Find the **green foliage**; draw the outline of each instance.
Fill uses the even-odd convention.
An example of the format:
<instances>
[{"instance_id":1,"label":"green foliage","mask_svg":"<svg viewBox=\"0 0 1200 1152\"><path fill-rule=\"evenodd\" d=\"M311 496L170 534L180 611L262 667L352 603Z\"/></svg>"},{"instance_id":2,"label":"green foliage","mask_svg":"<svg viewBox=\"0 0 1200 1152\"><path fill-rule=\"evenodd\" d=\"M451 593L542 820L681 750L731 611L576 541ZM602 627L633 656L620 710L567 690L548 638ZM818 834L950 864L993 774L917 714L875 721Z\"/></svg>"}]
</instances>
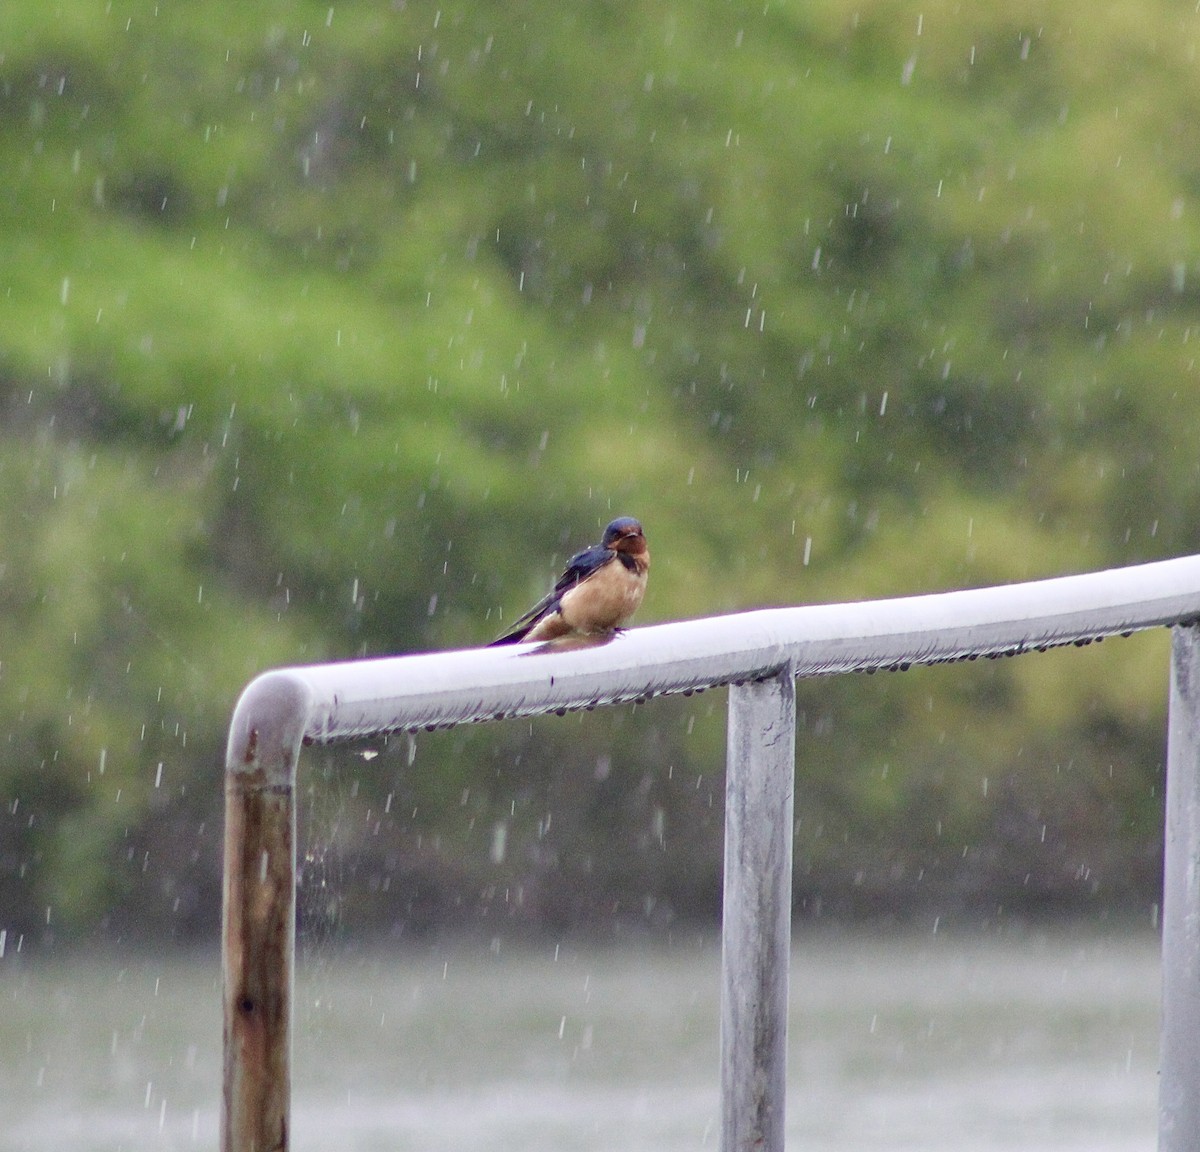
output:
<instances>
[{"instance_id":1,"label":"green foliage","mask_svg":"<svg viewBox=\"0 0 1200 1152\"><path fill-rule=\"evenodd\" d=\"M1200 509L1197 369L1196 16L1162 0L1097 10L1079 0L970 6L885 0L675 5L208 3L65 2L0 10L0 656L2 888L13 924L90 924L101 912L182 932L212 930L223 728L239 686L267 665L483 642L542 590L563 558L616 512L644 519L655 558L645 622L778 603L884 596L1048 575L1192 552ZM799 881L802 898L859 891L969 894L991 880L1050 893L1148 895L1157 830L1162 645L1014 661L982 670L805 686ZM403 788L419 816L387 820L352 849L385 862L420 835L423 868L468 889L537 873L545 916L573 891L700 909L711 896L720 828L677 783L719 774L722 732L708 702L585 724L586 741L539 723L535 739L489 728L361 784L364 812ZM1020 853L1045 827L1061 833L1033 865ZM504 867L489 863L488 835L507 819Z\"/></svg>"}]
</instances>

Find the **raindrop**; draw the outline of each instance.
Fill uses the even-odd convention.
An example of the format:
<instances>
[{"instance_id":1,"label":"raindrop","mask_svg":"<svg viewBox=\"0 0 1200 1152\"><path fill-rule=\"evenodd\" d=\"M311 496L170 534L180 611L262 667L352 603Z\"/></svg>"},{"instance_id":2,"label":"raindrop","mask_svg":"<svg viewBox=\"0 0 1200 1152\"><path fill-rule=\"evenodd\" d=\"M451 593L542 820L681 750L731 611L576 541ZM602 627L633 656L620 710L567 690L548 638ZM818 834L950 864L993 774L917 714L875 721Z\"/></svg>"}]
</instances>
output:
<instances>
[{"instance_id":1,"label":"raindrop","mask_svg":"<svg viewBox=\"0 0 1200 1152\"><path fill-rule=\"evenodd\" d=\"M504 821L499 821L494 825L489 855L493 864L500 865L504 861L506 853L507 827Z\"/></svg>"}]
</instances>

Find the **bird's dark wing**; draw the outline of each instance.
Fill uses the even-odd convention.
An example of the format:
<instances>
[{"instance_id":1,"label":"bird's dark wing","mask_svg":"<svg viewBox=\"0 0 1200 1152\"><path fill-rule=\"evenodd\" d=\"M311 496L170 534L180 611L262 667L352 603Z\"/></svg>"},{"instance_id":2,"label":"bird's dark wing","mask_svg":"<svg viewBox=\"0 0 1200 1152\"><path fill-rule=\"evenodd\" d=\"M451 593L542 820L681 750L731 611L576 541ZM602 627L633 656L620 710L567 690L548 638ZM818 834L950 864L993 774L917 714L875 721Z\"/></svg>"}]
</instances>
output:
<instances>
[{"instance_id":1,"label":"bird's dark wing","mask_svg":"<svg viewBox=\"0 0 1200 1152\"><path fill-rule=\"evenodd\" d=\"M592 545L571 557L555 585L552 595L558 597L577 585L613 559L617 553L601 545Z\"/></svg>"},{"instance_id":2,"label":"bird's dark wing","mask_svg":"<svg viewBox=\"0 0 1200 1152\"><path fill-rule=\"evenodd\" d=\"M489 646L518 643L546 616L558 610L563 595L613 559L617 553L600 545L593 545L573 555L551 591L493 641Z\"/></svg>"},{"instance_id":3,"label":"bird's dark wing","mask_svg":"<svg viewBox=\"0 0 1200 1152\"><path fill-rule=\"evenodd\" d=\"M544 597L487 646L493 646L520 643L539 621L558 607L559 595L553 591Z\"/></svg>"}]
</instances>

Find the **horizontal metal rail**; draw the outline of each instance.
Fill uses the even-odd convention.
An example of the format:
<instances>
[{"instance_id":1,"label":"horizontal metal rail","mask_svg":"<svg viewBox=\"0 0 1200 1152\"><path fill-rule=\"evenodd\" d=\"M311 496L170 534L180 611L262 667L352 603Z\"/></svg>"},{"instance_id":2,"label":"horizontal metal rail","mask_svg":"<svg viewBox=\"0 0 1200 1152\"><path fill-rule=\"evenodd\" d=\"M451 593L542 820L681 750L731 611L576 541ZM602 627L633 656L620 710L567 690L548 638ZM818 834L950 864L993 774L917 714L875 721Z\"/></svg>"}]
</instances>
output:
<instances>
[{"instance_id":1,"label":"horizontal metal rail","mask_svg":"<svg viewBox=\"0 0 1200 1152\"><path fill-rule=\"evenodd\" d=\"M445 652L285 669L265 673L247 686L234 712L227 751L224 946L225 1070L222 1145L226 1152L286 1148L294 923L295 775L301 744L598 706L732 684L728 765L722 1028L723 1152L782 1151L790 891L795 678L1018 654L1200 619L1200 556L1102 572L992 588L860 603L769 609L630 630L603 644L525 646ZM1200 1133L1200 800L1196 768L1200 747L1200 683L1193 628L1178 628L1173 650L1172 717L1168 770L1168 832L1164 916L1164 1014L1176 1018L1164 1028L1160 1148L1191 1148Z\"/></svg>"},{"instance_id":2,"label":"horizontal metal rail","mask_svg":"<svg viewBox=\"0 0 1200 1152\"><path fill-rule=\"evenodd\" d=\"M265 673L246 688L235 713L230 748L244 749L250 724L260 724L263 705L275 716L274 701L287 702L304 739L315 742L610 704L768 676L788 665L796 676L812 676L1018 653L1175 623L1200 614L1200 556L1029 583L890 600L762 610L633 629L602 645L545 653L534 647L472 649L295 668Z\"/></svg>"}]
</instances>

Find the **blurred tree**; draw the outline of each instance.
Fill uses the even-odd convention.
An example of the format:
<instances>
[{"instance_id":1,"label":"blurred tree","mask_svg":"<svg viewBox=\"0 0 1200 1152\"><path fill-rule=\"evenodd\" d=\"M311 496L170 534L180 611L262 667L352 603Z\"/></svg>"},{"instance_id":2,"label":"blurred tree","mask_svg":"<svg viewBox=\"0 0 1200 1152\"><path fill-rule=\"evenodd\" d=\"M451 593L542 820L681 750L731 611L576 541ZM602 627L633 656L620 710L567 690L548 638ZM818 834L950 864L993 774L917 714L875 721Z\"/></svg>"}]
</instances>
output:
<instances>
[{"instance_id":1,"label":"blurred tree","mask_svg":"<svg viewBox=\"0 0 1200 1152\"><path fill-rule=\"evenodd\" d=\"M0 882L7 922L23 932L107 923L193 935L214 929L220 753L229 708L241 684L266 665L481 642L544 588L560 561L617 512L644 519L656 559L644 620L1029 578L1192 551L1200 502L1196 371L1195 50L1200 18L1163 0L1101 12L1079 0L1005 0L984 10L901 0L766 5L393 4L333 6L268 0L200 5L67 1L0 11L0 491L0 796ZM1162 638L1123 647L900 678L802 686L800 898L874 908L1003 890L1008 900L1154 899L1164 674ZM719 867L721 712L708 699L591 719L433 741L413 769L361 770L339 834L363 863L362 915L413 923L469 905L463 893L535 891L513 916L555 922L616 905L656 918L711 912ZM422 905L417 877L443 894Z\"/></svg>"}]
</instances>

